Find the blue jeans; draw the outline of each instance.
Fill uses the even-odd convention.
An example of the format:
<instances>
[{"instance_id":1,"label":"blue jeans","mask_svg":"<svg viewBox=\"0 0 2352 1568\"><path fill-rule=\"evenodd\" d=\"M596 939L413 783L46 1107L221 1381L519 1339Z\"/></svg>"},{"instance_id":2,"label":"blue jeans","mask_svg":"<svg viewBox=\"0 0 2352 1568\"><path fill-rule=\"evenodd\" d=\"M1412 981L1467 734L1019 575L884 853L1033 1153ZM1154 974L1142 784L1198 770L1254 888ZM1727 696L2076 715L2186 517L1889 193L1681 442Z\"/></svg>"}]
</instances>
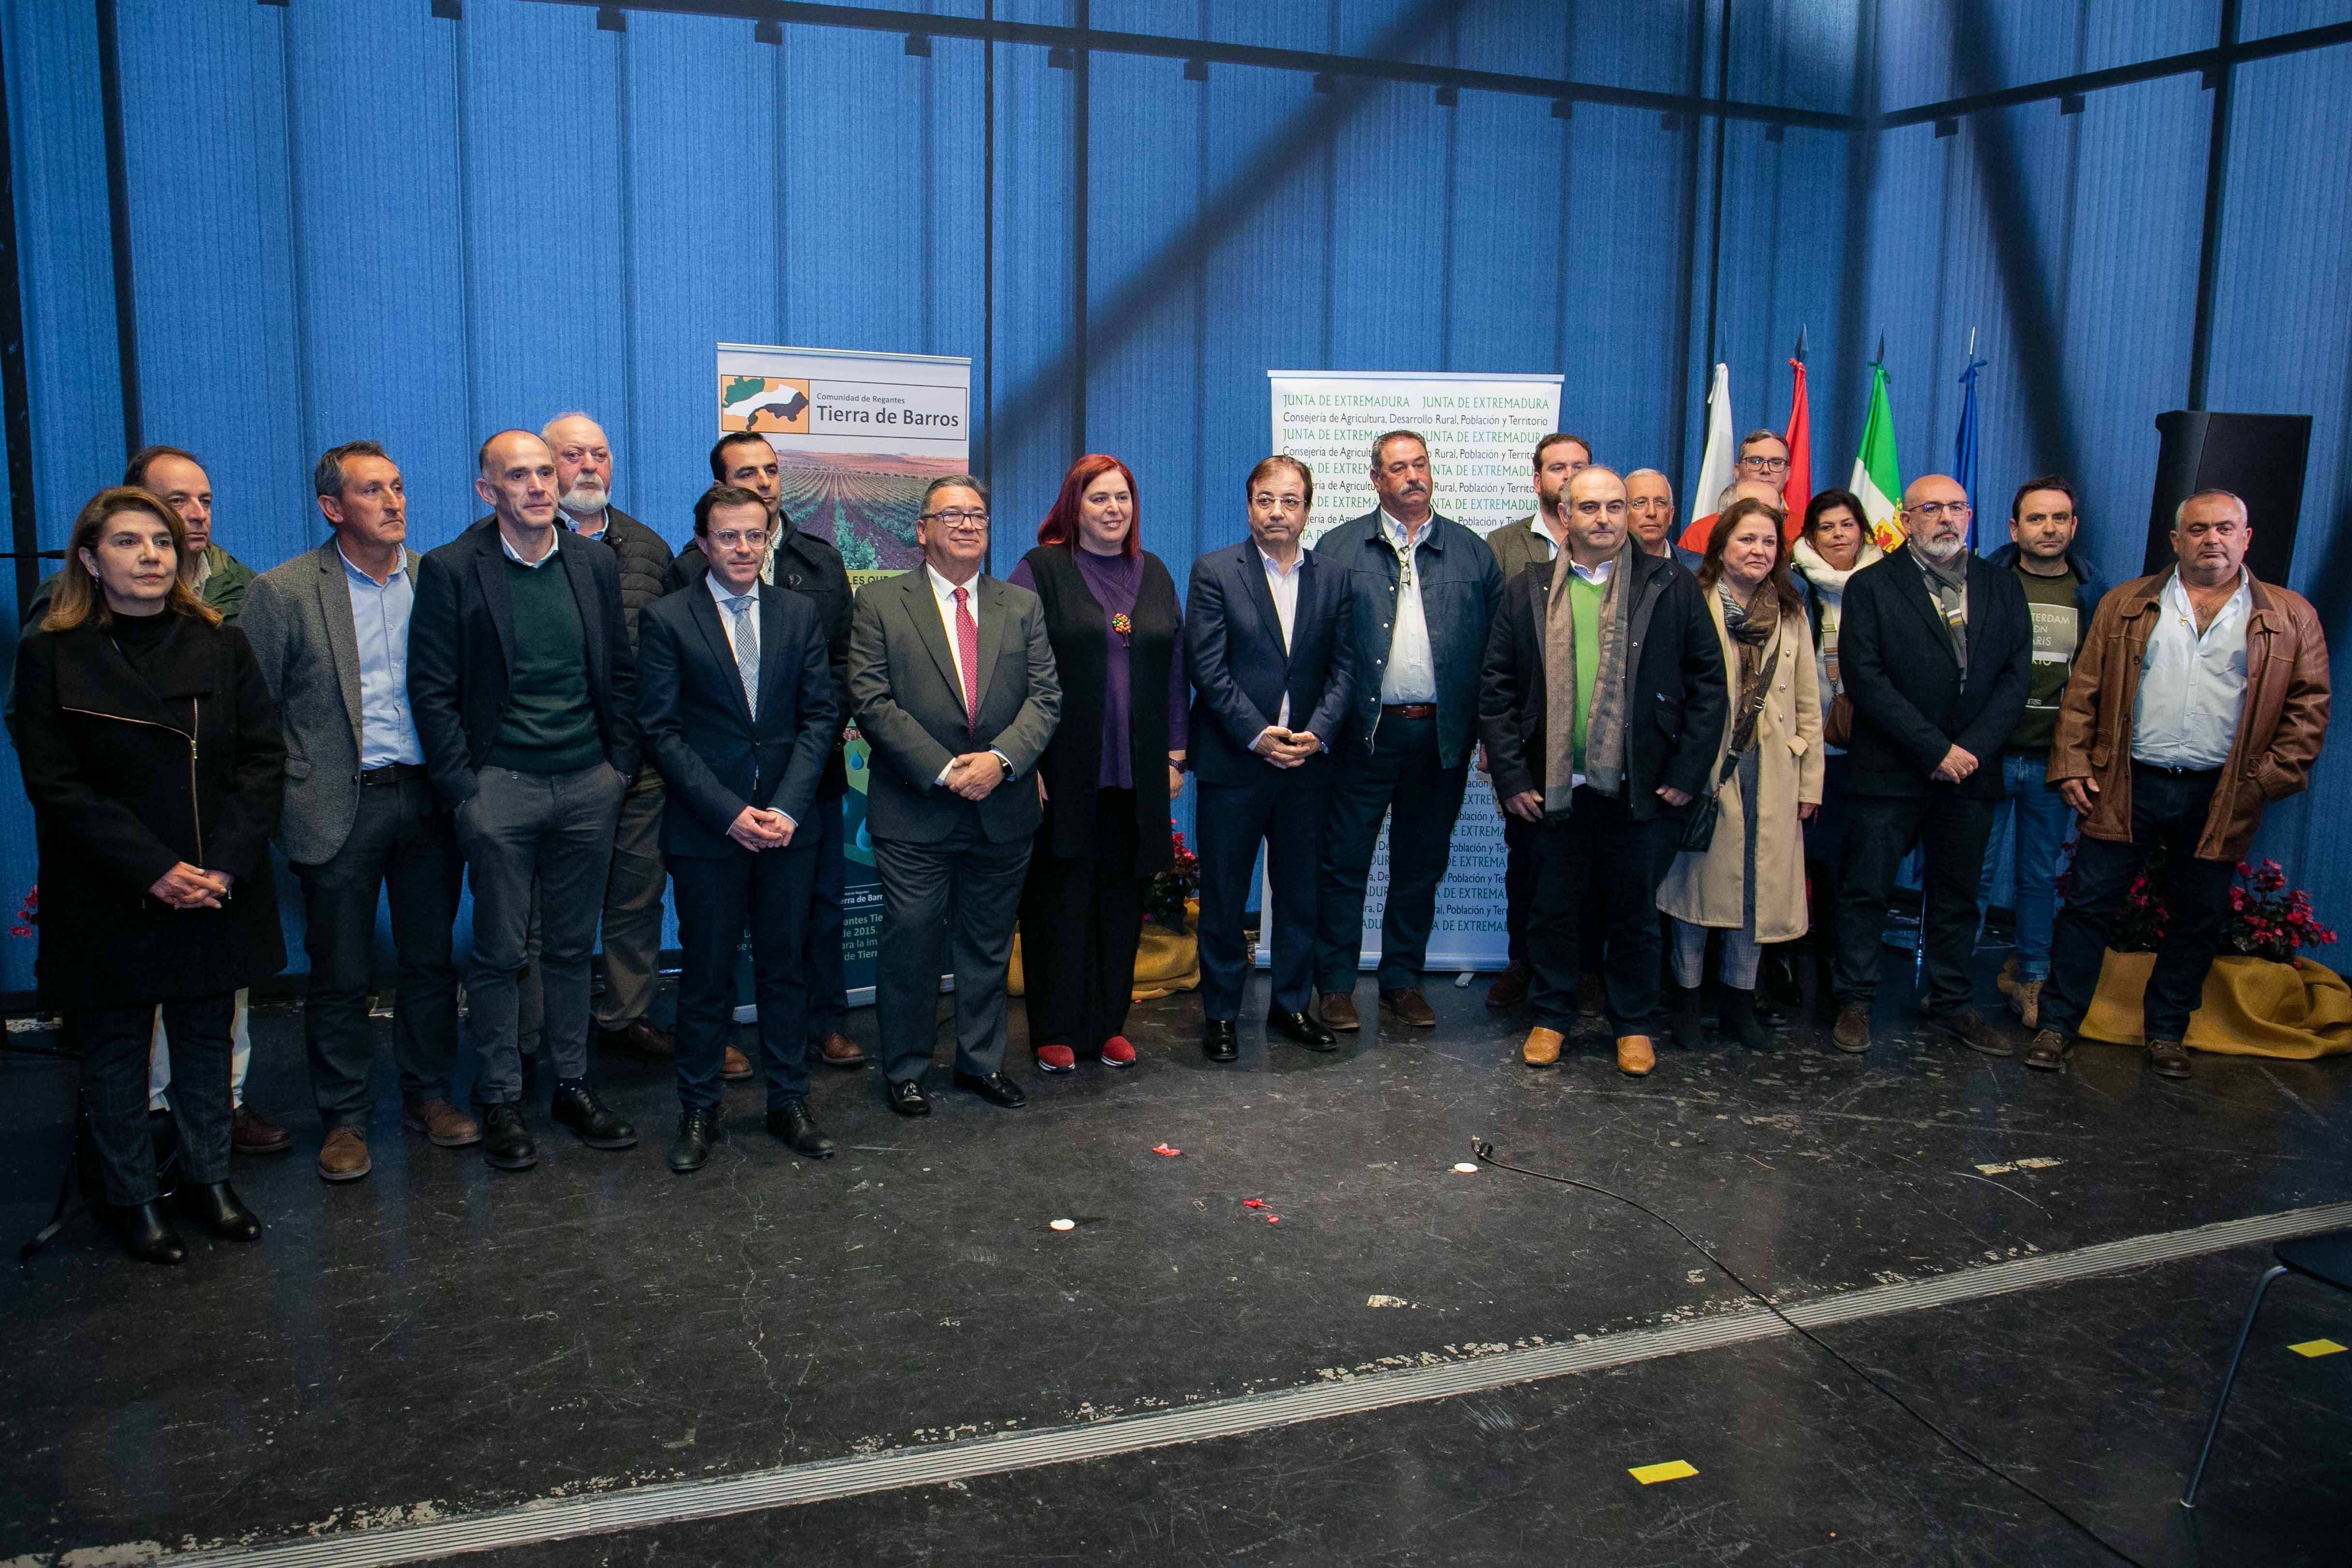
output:
<instances>
[{"instance_id":1,"label":"blue jeans","mask_svg":"<svg viewBox=\"0 0 2352 1568\"><path fill-rule=\"evenodd\" d=\"M2015 892L2012 905L2016 921L2015 949L2019 978L2029 981L2048 978L2055 909L2055 884L2065 846L2074 837L2076 817L2054 787L2046 784L2047 756L2024 753L2004 753L2001 759L2003 798L1993 821L1998 833L2002 813L2010 813L2014 827ZM1988 858L1979 895L1980 913L1993 900L1992 861Z\"/></svg>"}]
</instances>

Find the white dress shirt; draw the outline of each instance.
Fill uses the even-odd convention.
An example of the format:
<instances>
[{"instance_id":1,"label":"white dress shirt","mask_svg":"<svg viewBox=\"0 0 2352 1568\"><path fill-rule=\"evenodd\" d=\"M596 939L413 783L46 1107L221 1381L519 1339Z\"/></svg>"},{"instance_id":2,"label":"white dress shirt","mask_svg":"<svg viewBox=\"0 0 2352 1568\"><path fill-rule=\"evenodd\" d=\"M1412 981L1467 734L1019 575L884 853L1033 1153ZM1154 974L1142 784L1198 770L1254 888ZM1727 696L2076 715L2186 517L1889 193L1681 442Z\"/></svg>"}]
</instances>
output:
<instances>
[{"instance_id":1,"label":"white dress shirt","mask_svg":"<svg viewBox=\"0 0 2352 1568\"><path fill-rule=\"evenodd\" d=\"M509 560L527 568L536 569L556 559L560 550L560 542L563 531L560 525L551 530L550 548L538 561L525 561L516 551L501 527L493 520L493 528L498 532L502 549Z\"/></svg>"},{"instance_id":2,"label":"white dress shirt","mask_svg":"<svg viewBox=\"0 0 2352 1568\"><path fill-rule=\"evenodd\" d=\"M1286 571L1260 548L1259 552L1268 590L1276 611L1279 631L1286 654L1290 649L1297 610L1300 567L1306 556L1303 549L1295 553ZM1286 679L1284 693L1272 726L1288 730L1290 716L1290 701Z\"/></svg>"},{"instance_id":3,"label":"white dress shirt","mask_svg":"<svg viewBox=\"0 0 2352 1568\"><path fill-rule=\"evenodd\" d=\"M2237 587L2200 636L2197 629L2194 607L2176 571L2168 580L2159 597L2159 618L2146 647L2133 718L2132 759L2153 765L2201 770L2222 767L2234 741L2247 683L2246 635L2251 610L2250 581L2242 569Z\"/></svg>"},{"instance_id":4,"label":"white dress shirt","mask_svg":"<svg viewBox=\"0 0 2352 1568\"><path fill-rule=\"evenodd\" d=\"M1400 577L1391 643L1381 681L1381 699L1382 705L1434 703L1436 696L1433 655L1424 616L1417 565L1418 547L1428 538L1434 523L1433 514L1409 541L1405 527L1382 509L1380 519L1381 531L1400 557Z\"/></svg>"},{"instance_id":5,"label":"white dress shirt","mask_svg":"<svg viewBox=\"0 0 2352 1568\"><path fill-rule=\"evenodd\" d=\"M738 596L726 587L714 571L703 577L719 609L720 625L728 641L730 652L740 661L741 650L737 647L735 623L730 603ZM756 666L761 649L756 584L751 595L753 600L747 624L751 643L751 655Z\"/></svg>"}]
</instances>

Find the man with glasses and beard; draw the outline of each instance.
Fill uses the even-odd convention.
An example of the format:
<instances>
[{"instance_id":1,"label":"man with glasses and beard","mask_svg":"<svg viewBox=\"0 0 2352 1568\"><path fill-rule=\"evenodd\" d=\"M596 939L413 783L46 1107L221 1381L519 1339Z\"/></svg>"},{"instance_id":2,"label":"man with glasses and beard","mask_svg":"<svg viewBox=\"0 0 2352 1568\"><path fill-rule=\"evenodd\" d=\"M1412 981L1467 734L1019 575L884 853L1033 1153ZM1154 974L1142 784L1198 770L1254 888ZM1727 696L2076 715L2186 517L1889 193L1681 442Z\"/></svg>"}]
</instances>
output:
<instances>
[{"instance_id":1,"label":"man with glasses and beard","mask_svg":"<svg viewBox=\"0 0 2352 1568\"><path fill-rule=\"evenodd\" d=\"M1848 825L1839 898L1833 981L1840 1007L1832 1038L1840 1050L1867 1050L1888 899L1900 862L1915 842L1924 852L1922 941L1928 987L1925 1008L1930 1024L1977 1052L1999 1058L2014 1054L2006 1034L1976 1013L1969 969L1977 921L1976 891L1993 812L2002 792L2000 752L2024 710L2030 685L2032 623L2016 575L1970 553L1966 544L1971 509L1961 487L1950 477L1930 474L1907 486L1897 518L1907 544L1852 575L1845 593L1839 646L1841 667L1854 717L1848 752Z\"/></svg>"}]
</instances>

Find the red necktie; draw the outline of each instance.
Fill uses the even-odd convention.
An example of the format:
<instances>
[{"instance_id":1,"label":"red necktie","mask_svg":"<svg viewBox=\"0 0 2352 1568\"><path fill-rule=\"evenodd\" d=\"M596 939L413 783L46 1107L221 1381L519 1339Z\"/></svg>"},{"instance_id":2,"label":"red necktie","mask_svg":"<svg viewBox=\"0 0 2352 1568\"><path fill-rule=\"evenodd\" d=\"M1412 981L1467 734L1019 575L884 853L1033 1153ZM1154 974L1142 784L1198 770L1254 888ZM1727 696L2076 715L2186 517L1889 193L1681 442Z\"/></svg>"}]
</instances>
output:
<instances>
[{"instance_id":1,"label":"red necktie","mask_svg":"<svg viewBox=\"0 0 2352 1568\"><path fill-rule=\"evenodd\" d=\"M956 626L959 662L968 716L968 732L976 734L978 709L978 665L976 624L967 605L968 590L959 586L952 592L956 607Z\"/></svg>"}]
</instances>

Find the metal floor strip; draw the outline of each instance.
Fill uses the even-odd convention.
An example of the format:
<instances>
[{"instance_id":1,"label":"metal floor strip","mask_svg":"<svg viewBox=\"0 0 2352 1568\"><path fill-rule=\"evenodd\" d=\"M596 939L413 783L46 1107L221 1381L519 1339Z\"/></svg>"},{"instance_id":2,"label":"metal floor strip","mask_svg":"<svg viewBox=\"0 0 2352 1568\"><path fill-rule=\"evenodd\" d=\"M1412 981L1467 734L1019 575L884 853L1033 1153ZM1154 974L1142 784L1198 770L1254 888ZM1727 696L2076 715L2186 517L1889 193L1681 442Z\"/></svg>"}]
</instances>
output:
<instances>
[{"instance_id":1,"label":"metal floor strip","mask_svg":"<svg viewBox=\"0 0 2352 1568\"><path fill-rule=\"evenodd\" d=\"M232 1563L240 1568L367 1568L841 1499L1253 1433L1296 1423L1349 1415L1786 1335L1789 1328L1769 1312L1754 1307L1659 1329L1631 1331L1091 1423L805 1463L699 1481L655 1484L595 1494L543 1500L475 1515L256 1547L230 1547L162 1558L166 1568ZM2352 1225L2352 1202L2244 1218L1975 1268L1931 1279L1843 1292L1783 1306L1790 1318L1810 1329L1979 1300Z\"/></svg>"}]
</instances>

